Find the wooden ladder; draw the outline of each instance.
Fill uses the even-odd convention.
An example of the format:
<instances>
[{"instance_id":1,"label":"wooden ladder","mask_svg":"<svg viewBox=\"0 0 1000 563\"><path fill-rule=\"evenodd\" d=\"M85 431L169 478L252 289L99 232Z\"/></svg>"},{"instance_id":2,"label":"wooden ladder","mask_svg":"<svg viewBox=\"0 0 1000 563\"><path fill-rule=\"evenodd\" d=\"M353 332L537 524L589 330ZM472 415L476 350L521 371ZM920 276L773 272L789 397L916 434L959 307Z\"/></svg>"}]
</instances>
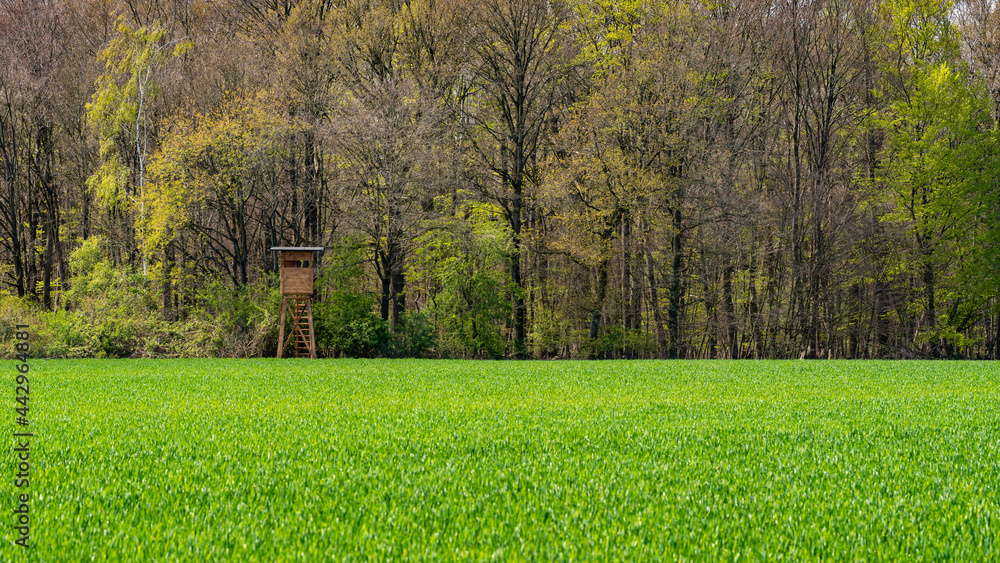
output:
<instances>
[{"instance_id":1,"label":"wooden ladder","mask_svg":"<svg viewBox=\"0 0 1000 563\"><path fill-rule=\"evenodd\" d=\"M316 352L311 302L311 296L282 296L282 307L279 322L279 346L277 357L283 357L284 350L294 341L294 346L296 357L316 358ZM286 340L285 336L286 312L290 312L292 316L292 329Z\"/></svg>"}]
</instances>

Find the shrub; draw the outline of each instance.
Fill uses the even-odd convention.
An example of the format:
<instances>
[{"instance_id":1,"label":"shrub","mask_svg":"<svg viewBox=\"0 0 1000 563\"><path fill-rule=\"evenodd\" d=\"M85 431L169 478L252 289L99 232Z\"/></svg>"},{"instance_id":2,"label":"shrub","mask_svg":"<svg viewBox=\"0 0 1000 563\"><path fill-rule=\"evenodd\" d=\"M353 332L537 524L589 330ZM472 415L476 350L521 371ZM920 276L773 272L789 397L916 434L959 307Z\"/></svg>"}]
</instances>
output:
<instances>
[{"instance_id":1,"label":"shrub","mask_svg":"<svg viewBox=\"0 0 1000 563\"><path fill-rule=\"evenodd\" d=\"M472 223L450 222L422 236L411 265L411 278L414 283L423 283L434 288L434 295L426 314L438 328L437 351L440 356L501 358L507 351L508 335L511 324L511 298L519 289L512 281L506 269L506 250L501 242L507 239L499 226L481 217ZM473 209L471 213L478 216L478 212Z\"/></svg>"},{"instance_id":2,"label":"shrub","mask_svg":"<svg viewBox=\"0 0 1000 563\"><path fill-rule=\"evenodd\" d=\"M356 319L334 330L335 349L339 349L343 354L349 357L360 357L369 358L384 355L390 339L388 324L381 318L373 314L369 314Z\"/></svg>"},{"instance_id":3,"label":"shrub","mask_svg":"<svg viewBox=\"0 0 1000 563\"><path fill-rule=\"evenodd\" d=\"M407 357L414 358L427 357L432 356L437 343L435 328L425 313L419 312L406 312L393 332L391 346L389 354L395 357Z\"/></svg>"},{"instance_id":4,"label":"shrub","mask_svg":"<svg viewBox=\"0 0 1000 563\"><path fill-rule=\"evenodd\" d=\"M313 305L314 329L318 354L329 357L336 357L341 355L349 357L373 357L384 354L389 343L388 323L372 313L373 300L370 295L350 292L335 292L326 299Z\"/></svg>"},{"instance_id":5,"label":"shrub","mask_svg":"<svg viewBox=\"0 0 1000 563\"><path fill-rule=\"evenodd\" d=\"M97 325L99 348L97 357L120 358L132 357L140 343L139 339L140 331L136 330L135 323L132 319L111 318Z\"/></svg>"},{"instance_id":6,"label":"shrub","mask_svg":"<svg viewBox=\"0 0 1000 563\"><path fill-rule=\"evenodd\" d=\"M221 279L206 280L198 295L199 306L192 314L198 322L194 326L206 337L202 340L207 346L206 355L226 357L251 357L275 354L277 349L278 313L280 306L280 294L273 279L262 279L255 283L234 289Z\"/></svg>"},{"instance_id":7,"label":"shrub","mask_svg":"<svg viewBox=\"0 0 1000 563\"><path fill-rule=\"evenodd\" d=\"M15 342L14 335L18 325L29 324L29 329L37 333L37 329L40 325L39 316L39 310L37 304L30 303L28 299L24 299L5 293L0 293L0 337L3 341L0 345L0 353L6 358L13 358L15 354L14 346ZM42 347L42 339L36 334L31 343L30 355L37 357Z\"/></svg>"},{"instance_id":8,"label":"shrub","mask_svg":"<svg viewBox=\"0 0 1000 563\"><path fill-rule=\"evenodd\" d=\"M43 341L47 342L47 347L41 351L45 357L70 358L81 358L96 357L101 349L101 340L98 330L82 316L74 312L61 310L46 312L41 315L44 335Z\"/></svg>"},{"instance_id":9,"label":"shrub","mask_svg":"<svg viewBox=\"0 0 1000 563\"><path fill-rule=\"evenodd\" d=\"M348 237L337 242L329 248L325 255L326 266L321 269L318 284L320 298L313 303L314 328L318 354L327 357L373 357L387 354L391 349L388 323L373 313L375 298L366 288L364 280L364 245Z\"/></svg>"}]
</instances>

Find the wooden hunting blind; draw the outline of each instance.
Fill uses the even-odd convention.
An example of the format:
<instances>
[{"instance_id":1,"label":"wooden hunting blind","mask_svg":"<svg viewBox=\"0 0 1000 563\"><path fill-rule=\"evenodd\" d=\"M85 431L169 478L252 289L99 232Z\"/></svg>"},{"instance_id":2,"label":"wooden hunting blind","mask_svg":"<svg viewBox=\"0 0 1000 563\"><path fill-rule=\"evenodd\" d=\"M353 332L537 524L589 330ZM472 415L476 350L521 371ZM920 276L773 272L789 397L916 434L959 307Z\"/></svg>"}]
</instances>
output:
<instances>
[{"instance_id":1,"label":"wooden hunting blind","mask_svg":"<svg viewBox=\"0 0 1000 563\"><path fill-rule=\"evenodd\" d=\"M314 268L317 253L321 253L325 247L273 247L269 250L278 253L279 259L280 289L282 296L282 303L279 322L279 333L277 357L282 358L284 351L294 340L296 356L316 358L316 351L311 301L314 290ZM285 339L286 313L291 313L292 323L291 333Z\"/></svg>"}]
</instances>

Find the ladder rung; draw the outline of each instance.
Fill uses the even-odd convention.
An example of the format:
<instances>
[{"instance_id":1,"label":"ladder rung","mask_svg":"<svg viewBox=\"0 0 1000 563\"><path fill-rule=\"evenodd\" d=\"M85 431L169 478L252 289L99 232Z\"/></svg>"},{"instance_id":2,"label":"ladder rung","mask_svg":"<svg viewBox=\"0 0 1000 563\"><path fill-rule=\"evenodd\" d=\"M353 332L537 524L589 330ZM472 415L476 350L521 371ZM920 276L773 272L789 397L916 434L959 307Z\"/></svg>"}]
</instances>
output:
<instances>
[{"instance_id":1,"label":"ladder rung","mask_svg":"<svg viewBox=\"0 0 1000 563\"><path fill-rule=\"evenodd\" d=\"M314 336L311 327L312 315L310 298L287 298L288 311L291 322L291 330L285 343L286 348L290 345L294 346L294 350L289 355L293 353L295 357L313 357L314 343Z\"/></svg>"}]
</instances>

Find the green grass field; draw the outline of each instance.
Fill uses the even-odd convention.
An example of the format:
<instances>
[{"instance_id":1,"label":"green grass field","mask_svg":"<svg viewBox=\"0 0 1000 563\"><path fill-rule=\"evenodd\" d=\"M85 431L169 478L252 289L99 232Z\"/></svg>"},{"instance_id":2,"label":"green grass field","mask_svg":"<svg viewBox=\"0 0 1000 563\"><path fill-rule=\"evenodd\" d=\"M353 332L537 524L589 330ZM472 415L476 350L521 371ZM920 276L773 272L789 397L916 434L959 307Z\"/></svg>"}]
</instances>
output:
<instances>
[{"instance_id":1,"label":"green grass field","mask_svg":"<svg viewBox=\"0 0 1000 563\"><path fill-rule=\"evenodd\" d=\"M589 362L319 361L265 360L31 361L31 559L41 561L320 561L329 559L608 560L858 559L987 561L1000 559L1000 364L931 362ZM13 530L15 460L12 445L5 458L8 499L0 561L25 560ZM8 372L9 436L14 433L14 367Z\"/></svg>"}]
</instances>

